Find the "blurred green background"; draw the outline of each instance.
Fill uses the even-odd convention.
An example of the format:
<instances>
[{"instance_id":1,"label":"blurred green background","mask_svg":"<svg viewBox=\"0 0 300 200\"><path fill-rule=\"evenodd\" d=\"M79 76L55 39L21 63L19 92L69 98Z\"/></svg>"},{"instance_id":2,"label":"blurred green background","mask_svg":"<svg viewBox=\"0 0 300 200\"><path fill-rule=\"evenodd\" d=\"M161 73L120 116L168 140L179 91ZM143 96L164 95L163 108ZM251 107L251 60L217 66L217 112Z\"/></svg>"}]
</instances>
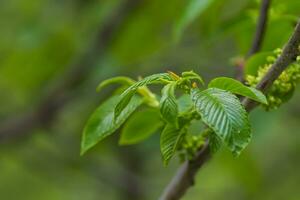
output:
<instances>
[{"instance_id":1,"label":"blurred green background","mask_svg":"<svg viewBox=\"0 0 300 200\"><path fill-rule=\"evenodd\" d=\"M168 70L178 72L193 69L202 75L207 80L217 76L234 76L235 72L232 61L236 57L245 55L250 47L255 28L260 2L253 0L212 0L206 9L182 30L181 38L177 33L176 25L180 20L188 1L176 0L16 0L0 0L0 161L0 200L33 200L37 199L50 200L118 200L156 200L180 164L174 159L168 167L163 167L159 150L159 134L155 135L141 144L133 146L117 146L119 134L108 138L85 156L79 157L81 132L86 121L90 114L102 100L109 96L111 89L107 89L99 94L94 91L100 81L113 76L126 75L134 78ZM296 200L300 199L300 158L300 95L298 87L292 100L276 111L266 113L260 108L251 114L254 136L250 146L239 158L234 158L225 149L216 154L197 176L197 183L184 198L185 200L212 199L281 199ZM272 0L267 32L262 51L271 51L284 45L292 31L300 12L300 0Z\"/></svg>"}]
</instances>

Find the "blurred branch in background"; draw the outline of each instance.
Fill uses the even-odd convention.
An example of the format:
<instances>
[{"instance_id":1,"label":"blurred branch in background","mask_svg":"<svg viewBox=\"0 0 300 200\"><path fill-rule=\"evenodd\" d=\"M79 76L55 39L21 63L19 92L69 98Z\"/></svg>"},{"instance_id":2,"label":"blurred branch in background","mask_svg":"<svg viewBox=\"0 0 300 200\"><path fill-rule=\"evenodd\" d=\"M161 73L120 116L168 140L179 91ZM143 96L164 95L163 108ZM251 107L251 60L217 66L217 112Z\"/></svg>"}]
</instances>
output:
<instances>
[{"instance_id":1,"label":"blurred branch in background","mask_svg":"<svg viewBox=\"0 0 300 200\"><path fill-rule=\"evenodd\" d=\"M267 27L268 17L269 9L271 4L271 0L262 0L262 4L261 5L258 19L256 27L256 29L250 50L248 52L245 58L247 59L259 51L261 48L264 38ZM236 64L236 78L241 81L243 81L244 73L244 64L245 60L244 59L240 59Z\"/></svg>"},{"instance_id":2,"label":"blurred branch in background","mask_svg":"<svg viewBox=\"0 0 300 200\"><path fill-rule=\"evenodd\" d=\"M116 35L122 27L122 25L131 13L138 8L142 1L132 0L124 0L118 7L108 18L104 24L99 24L98 30L95 37L91 42L89 47L83 54L67 67L67 71L59 77L54 78L49 84L50 91L47 91L45 94L34 108L14 117L6 119L6 120L0 123L0 140L3 141L22 138L27 135L34 132L34 129L41 127L48 127L55 118L68 102L69 102L75 97L71 94L81 84L87 79L94 67L96 67L99 60L105 56L105 52L110 45L114 40ZM120 199L128 200L129 199L133 200L137 199L141 199L142 194L142 189L141 180L136 175L137 172L132 169L137 168L136 161L139 156L137 151L133 153L127 154L131 156L124 155L124 152L118 152L120 161L126 166L119 174L112 174L99 167L99 163L83 167L84 171L92 177L96 177L99 182L109 185L116 190L121 191L121 195ZM71 159L69 162L70 166L75 166Z\"/></svg>"},{"instance_id":3,"label":"blurred branch in background","mask_svg":"<svg viewBox=\"0 0 300 200\"><path fill-rule=\"evenodd\" d=\"M128 147L118 148L119 152L119 158L124 165L124 173L121 174L121 177L119 177L119 181L121 181L120 185L123 185L124 189L124 191L121 197L121 199L126 200L138 200L145 199L145 193L143 190L143 185L144 181L139 178L139 176L143 170L144 168L143 163L144 165L144 158L141 152L140 152L136 149L129 146Z\"/></svg>"},{"instance_id":4,"label":"blurred branch in background","mask_svg":"<svg viewBox=\"0 0 300 200\"><path fill-rule=\"evenodd\" d=\"M96 66L96 64L104 53L106 49L113 40L115 35L118 31L119 27L130 13L137 8L141 1L133 0L126 0L118 8L110 19L106 20L106 23L99 25L98 32L96 35L95 41L92 41L90 46L82 56L68 67L68 70L62 76L50 83L50 87L52 90L42 97L40 101L34 109L29 110L14 117L9 118L0 123L0 141L22 137L28 134L38 127L48 126L62 108L71 100L69 93L70 90L72 90L82 83L87 77L92 68Z\"/></svg>"},{"instance_id":5,"label":"blurred branch in background","mask_svg":"<svg viewBox=\"0 0 300 200\"><path fill-rule=\"evenodd\" d=\"M268 12L270 7L271 1L272 0L262 0L262 4L260 10L260 12L257 24L255 33L250 50L246 56L246 58L248 58L259 51L261 48L265 34L267 26L268 18Z\"/></svg>"}]
</instances>

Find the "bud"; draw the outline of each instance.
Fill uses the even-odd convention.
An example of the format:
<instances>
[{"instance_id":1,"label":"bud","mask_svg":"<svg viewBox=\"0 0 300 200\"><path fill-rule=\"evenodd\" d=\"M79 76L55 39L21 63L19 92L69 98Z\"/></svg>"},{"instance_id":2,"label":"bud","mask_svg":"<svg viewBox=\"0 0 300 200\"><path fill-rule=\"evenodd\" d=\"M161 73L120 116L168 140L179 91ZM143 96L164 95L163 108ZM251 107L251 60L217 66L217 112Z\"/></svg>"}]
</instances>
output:
<instances>
[{"instance_id":1,"label":"bud","mask_svg":"<svg viewBox=\"0 0 300 200\"><path fill-rule=\"evenodd\" d=\"M266 96L268 101L268 105L263 105L263 107L267 110L276 109L279 107L290 98L292 93L293 93L295 87L300 80L300 59L298 55L297 60L297 61L289 66L288 67L274 82ZM259 83L269 70L276 60L280 55L283 51L280 49L276 49L273 56L268 56L266 60L268 64L262 65L264 66L259 67L259 69L256 76L248 75L246 77L246 83L251 86L254 87Z\"/></svg>"}]
</instances>

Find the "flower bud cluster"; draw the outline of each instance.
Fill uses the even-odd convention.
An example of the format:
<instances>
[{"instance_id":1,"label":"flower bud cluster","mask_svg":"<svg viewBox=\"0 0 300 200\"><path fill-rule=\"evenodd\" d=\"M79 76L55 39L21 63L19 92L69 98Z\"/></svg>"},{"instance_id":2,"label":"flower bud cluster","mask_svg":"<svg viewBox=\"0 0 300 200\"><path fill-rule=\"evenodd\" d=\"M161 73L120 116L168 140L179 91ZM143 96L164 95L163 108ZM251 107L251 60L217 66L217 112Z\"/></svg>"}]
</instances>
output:
<instances>
[{"instance_id":1,"label":"flower bud cluster","mask_svg":"<svg viewBox=\"0 0 300 200\"><path fill-rule=\"evenodd\" d=\"M179 154L181 161L190 160L194 158L197 152L204 143L204 139L202 135L198 135L186 134L181 145L179 149Z\"/></svg>"},{"instance_id":2,"label":"flower bud cluster","mask_svg":"<svg viewBox=\"0 0 300 200\"><path fill-rule=\"evenodd\" d=\"M289 99L292 95L297 84L300 80L300 58L298 55L296 62L292 63L285 71L283 71L281 75L276 79L266 95L268 101L268 105L263 105L266 110L276 109ZM267 57L267 63L259 68L256 76L250 75L246 75L246 83L250 86L255 87L259 83L269 70L276 60L282 52L281 48L274 51L274 55Z\"/></svg>"}]
</instances>

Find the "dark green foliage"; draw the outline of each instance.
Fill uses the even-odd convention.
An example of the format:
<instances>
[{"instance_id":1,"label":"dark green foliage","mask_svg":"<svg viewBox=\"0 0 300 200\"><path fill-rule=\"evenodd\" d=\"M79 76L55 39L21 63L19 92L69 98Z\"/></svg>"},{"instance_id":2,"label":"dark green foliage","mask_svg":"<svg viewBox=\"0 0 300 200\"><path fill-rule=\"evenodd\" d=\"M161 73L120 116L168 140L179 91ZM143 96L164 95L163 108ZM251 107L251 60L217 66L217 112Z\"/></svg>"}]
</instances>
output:
<instances>
[{"instance_id":1,"label":"dark green foliage","mask_svg":"<svg viewBox=\"0 0 300 200\"><path fill-rule=\"evenodd\" d=\"M162 156L163 158L164 164L167 165L175 153L177 149L184 132L181 128L176 128L176 127L169 124L167 125L166 125L162 133L161 134L160 143Z\"/></svg>"},{"instance_id":2,"label":"dark green foliage","mask_svg":"<svg viewBox=\"0 0 300 200\"><path fill-rule=\"evenodd\" d=\"M242 150L247 146L250 140L251 136L250 126L247 112L245 110L237 97L227 91L215 88L210 88L203 91L197 89L193 89L191 96L197 111L201 116L202 121L210 127L218 137L220 137L223 141L235 155L239 155Z\"/></svg>"},{"instance_id":3,"label":"dark green foliage","mask_svg":"<svg viewBox=\"0 0 300 200\"><path fill-rule=\"evenodd\" d=\"M208 86L210 88L217 88L228 91L232 93L247 97L263 104L268 104L266 97L264 96L262 92L259 91L254 88L245 86L240 82L234 79L225 77L219 77L221 78L217 78L211 81Z\"/></svg>"},{"instance_id":4,"label":"dark green foliage","mask_svg":"<svg viewBox=\"0 0 300 200\"><path fill-rule=\"evenodd\" d=\"M175 127L178 127L178 118L177 120L178 112L178 107L175 95L176 82L174 82L167 84L162 90L162 96L160 102L160 111L162 116L165 121L169 123Z\"/></svg>"},{"instance_id":5,"label":"dark green foliage","mask_svg":"<svg viewBox=\"0 0 300 200\"><path fill-rule=\"evenodd\" d=\"M132 116L125 125L121 133L121 137L119 141L120 146L121 145L129 145L138 143L146 139L153 134L161 127L163 126L163 122L161 121L160 114L157 109L151 108L149 108L135 113Z\"/></svg>"},{"instance_id":6,"label":"dark green foliage","mask_svg":"<svg viewBox=\"0 0 300 200\"><path fill-rule=\"evenodd\" d=\"M97 109L92 115L88 121L85 127L83 134L81 148L81 154L83 154L97 143L105 138L111 134L118 129L133 112L141 105L142 101L140 97L135 96L132 100L121 113L118 119L114 119L114 108L121 98L118 96L113 96L107 100L101 105Z\"/></svg>"}]
</instances>

